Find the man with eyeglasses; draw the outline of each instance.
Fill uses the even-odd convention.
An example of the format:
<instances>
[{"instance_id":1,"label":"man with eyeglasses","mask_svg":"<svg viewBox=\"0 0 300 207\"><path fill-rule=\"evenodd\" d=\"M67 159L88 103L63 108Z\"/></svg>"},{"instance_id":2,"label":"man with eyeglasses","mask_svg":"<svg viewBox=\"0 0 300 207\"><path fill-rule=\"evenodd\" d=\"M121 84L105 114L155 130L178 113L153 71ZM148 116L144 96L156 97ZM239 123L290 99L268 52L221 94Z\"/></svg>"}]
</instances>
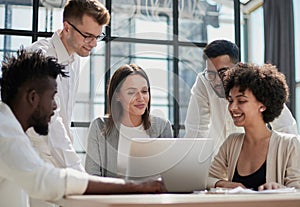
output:
<instances>
[{"instance_id":1,"label":"man with eyeglasses","mask_svg":"<svg viewBox=\"0 0 300 207\"><path fill-rule=\"evenodd\" d=\"M68 0L64 7L63 14L63 28L55 32L51 38L39 40L26 49L33 51L41 49L47 56L53 56L58 59L58 63L65 65L70 78L66 79L57 78L58 92L56 96L57 108L54 115L51 119L48 136L38 136L31 127L27 132L30 137L34 147L43 159L57 167L64 168L69 167L81 171L85 171L80 158L76 153L72 143L73 139L71 128L71 117L74 106L76 93L78 89L80 70L80 57L84 57L88 56L93 48L97 46L97 42L103 39L105 35L102 30L104 26L108 24L110 20L110 15L107 9L97 0Z\"/></svg>"},{"instance_id":2,"label":"man with eyeglasses","mask_svg":"<svg viewBox=\"0 0 300 207\"><path fill-rule=\"evenodd\" d=\"M206 68L203 72L199 73L195 82L191 90L191 95L185 122L185 128L186 132L185 137L211 137L215 139L215 144L214 153L217 153L219 147L228 136L229 135L236 132L241 132L242 129L235 126L227 108L228 104L225 95L222 79L226 71L238 63L239 54L238 47L232 42L225 40L215 40L206 46L203 57L206 62ZM296 121L285 104L282 114L272 122L268 124L272 129L283 132L294 134L298 134Z\"/></svg>"}]
</instances>

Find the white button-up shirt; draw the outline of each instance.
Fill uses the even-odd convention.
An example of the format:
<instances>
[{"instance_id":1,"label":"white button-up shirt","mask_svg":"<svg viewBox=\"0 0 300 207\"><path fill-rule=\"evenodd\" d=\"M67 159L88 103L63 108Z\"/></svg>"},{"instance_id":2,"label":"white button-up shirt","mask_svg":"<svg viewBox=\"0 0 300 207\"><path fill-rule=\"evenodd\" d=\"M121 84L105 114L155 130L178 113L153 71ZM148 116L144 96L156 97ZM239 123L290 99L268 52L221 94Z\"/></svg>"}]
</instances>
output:
<instances>
[{"instance_id":1,"label":"white button-up shirt","mask_svg":"<svg viewBox=\"0 0 300 207\"><path fill-rule=\"evenodd\" d=\"M81 161L72 144L73 140L71 129L71 119L75 101L75 97L78 89L80 69L80 63L79 56L75 54L73 55L69 55L59 36L60 31L56 31L51 38L43 39L32 44L28 49L35 51L40 49L48 56L52 56L57 58L59 63L66 65L65 69L68 73L69 77L67 78L57 77L57 88L58 92L55 98L58 107L49 125L49 132L48 136L39 136L31 127L27 132L34 146L34 147L43 159L57 167L68 167L82 171L84 171Z\"/></svg>"},{"instance_id":2,"label":"white button-up shirt","mask_svg":"<svg viewBox=\"0 0 300 207\"><path fill-rule=\"evenodd\" d=\"M9 107L4 103L0 102L0 207L29 207L29 196L40 199L47 200L57 200L63 197L63 195L77 194L81 194L86 190L88 182L89 176L88 174L71 169L62 169L56 168L49 164L44 162L38 155L34 149L28 137L24 132L21 125L16 118Z\"/></svg>"},{"instance_id":3,"label":"white button-up shirt","mask_svg":"<svg viewBox=\"0 0 300 207\"><path fill-rule=\"evenodd\" d=\"M228 110L228 101L224 98L219 98L216 94L212 88L210 84L204 77L202 72L198 74L196 81L193 86L191 90L191 95L186 117L185 124L185 128L186 132L185 137L210 137L215 139L215 146L214 153L217 153L219 147L230 134L238 132L243 132L243 128L235 126ZM279 117L272 122L270 124L273 130L275 130L292 134L298 134L297 125L295 120L288 108L287 108L286 104Z\"/></svg>"}]
</instances>

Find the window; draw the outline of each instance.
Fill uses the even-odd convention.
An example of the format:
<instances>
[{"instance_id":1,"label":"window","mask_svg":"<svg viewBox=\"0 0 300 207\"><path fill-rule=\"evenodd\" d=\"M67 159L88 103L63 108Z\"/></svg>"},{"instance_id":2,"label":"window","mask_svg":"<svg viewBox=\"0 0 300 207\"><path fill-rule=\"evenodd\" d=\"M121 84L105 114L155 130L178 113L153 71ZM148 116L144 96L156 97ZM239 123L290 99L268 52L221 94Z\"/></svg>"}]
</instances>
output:
<instances>
[{"instance_id":1,"label":"window","mask_svg":"<svg viewBox=\"0 0 300 207\"><path fill-rule=\"evenodd\" d=\"M300 14L300 2L296 0L293 1L294 9L294 26L295 36L294 34L295 40L295 64L295 71L296 77L295 75L296 87L296 96L295 94L296 99L295 102L296 100L295 106L296 104L296 120L298 120L298 132L300 128L300 122L299 124L300 116L300 107L299 109L300 103L300 61L298 57L300 57L300 49L299 51L300 45L300 25L299 27L300 21L299 22Z\"/></svg>"},{"instance_id":2,"label":"window","mask_svg":"<svg viewBox=\"0 0 300 207\"><path fill-rule=\"evenodd\" d=\"M90 56L81 59L82 63L80 84L73 116L75 139L75 147L80 153L85 151L88 123L96 117L105 115L106 88L107 82L112 73L121 65L127 63L136 63L146 70L151 82L152 94L152 108L151 113L165 117L173 124L175 135L179 137L184 136L184 122L190 95L190 90L196 78L197 73L201 72L205 66L202 56L203 49L208 42L218 38L228 39L234 42L235 31L233 1L227 1L220 5L222 1L202 0L198 1L190 0L163 0L143 1L114 0L106 2L111 3L111 16L110 35L106 31L107 36L106 40L99 43ZM26 0L0 0L0 11L3 18L0 18L0 55L2 60L4 53L16 51L22 43L25 47L38 39L51 36L52 32L62 27L62 8L46 7L39 5L38 14L34 13L37 0L32 1ZM32 21L34 14L38 19L32 26ZM25 23L21 20L24 16L28 17Z\"/></svg>"}]
</instances>

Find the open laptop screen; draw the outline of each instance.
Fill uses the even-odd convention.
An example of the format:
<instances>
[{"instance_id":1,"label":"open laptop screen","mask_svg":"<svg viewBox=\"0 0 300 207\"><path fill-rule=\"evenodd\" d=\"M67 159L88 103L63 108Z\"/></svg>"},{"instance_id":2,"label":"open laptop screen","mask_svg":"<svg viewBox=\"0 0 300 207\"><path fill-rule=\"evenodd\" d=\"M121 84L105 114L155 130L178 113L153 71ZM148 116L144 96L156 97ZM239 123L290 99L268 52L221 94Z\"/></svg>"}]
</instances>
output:
<instances>
[{"instance_id":1,"label":"open laptop screen","mask_svg":"<svg viewBox=\"0 0 300 207\"><path fill-rule=\"evenodd\" d=\"M126 173L126 177L129 179L141 180L147 178L154 178L160 176L164 181L169 192L190 192L198 190L204 190L206 186L208 174L208 170L211 162L211 157L213 153L213 140L209 138L138 138L130 140L130 149L128 159L128 165Z\"/></svg>"}]
</instances>

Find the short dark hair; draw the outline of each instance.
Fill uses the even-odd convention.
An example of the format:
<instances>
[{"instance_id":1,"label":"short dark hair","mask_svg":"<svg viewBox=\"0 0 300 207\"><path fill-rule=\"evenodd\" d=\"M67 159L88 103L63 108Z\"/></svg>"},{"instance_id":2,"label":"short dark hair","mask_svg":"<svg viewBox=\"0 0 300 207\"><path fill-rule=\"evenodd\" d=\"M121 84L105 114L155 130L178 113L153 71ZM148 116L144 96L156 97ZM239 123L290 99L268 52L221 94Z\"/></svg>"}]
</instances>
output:
<instances>
[{"instance_id":1,"label":"short dark hair","mask_svg":"<svg viewBox=\"0 0 300 207\"><path fill-rule=\"evenodd\" d=\"M206 46L203 52L204 52L203 57L206 61L207 58L215 58L219 56L226 55L228 55L233 63L235 64L236 63L239 61L239 50L236 44L226 40L215 40Z\"/></svg>"},{"instance_id":2,"label":"short dark hair","mask_svg":"<svg viewBox=\"0 0 300 207\"><path fill-rule=\"evenodd\" d=\"M252 64L247 64L239 63L230 70L226 71L225 76L224 83L226 99L227 97L228 99L230 90L234 87L239 87L239 91L244 92L247 88L251 91L258 101L266 106L266 110L262 113L264 122L268 123L272 121L281 114L284 104L288 100L289 92L288 86L286 82L284 74L277 70L276 66L270 64L266 64L259 66Z\"/></svg>"},{"instance_id":3,"label":"short dark hair","mask_svg":"<svg viewBox=\"0 0 300 207\"><path fill-rule=\"evenodd\" d=\"M56 79L59 74L63 77L67 77L67 73L63 70L65 67L57 62L57 59L53 57L47 57L42 54L42 51L30 52L22 48L17 51L17 56L6 56L2 63L1 93L1 98L4 103L11 105L11 103L17 95L19 89L25 84L30 82L30 83L34 84L39 81L51 77Z\"/></svg>"},{"instance_id":4,"label":"short dark hair","mask_svg":"<svg viewBox=\"0 0 300 207\"><path fill-rule=\"evenodd\" d=\"M108 94L108 115L109 119L107 130L108 134L110 132L115 123L119 122L123 111L122 107L119 101L117 101L114 97L115 93L119 91L123 83L126 79L128 76L133 75L137 75L136 74L141 76L147 81L149 96L149 102L144 114L142 116L143 125L145 130L149 129L151 125L150 118L149 118L151 102L151 98L150 85L149 79L145 71L139 66L135 64L125 64L118 68L114 73L109 82L107 96Z\"/></svg>"},{"instance_id":5,"label":"short dark hair","mask_svg":"<svg viewBox=\"0 0 300 207\"><path fill-rule=\"evenodd\" d=\"M96 22L100 25L106 25L108 24L110 20L110 16L109 12L103 4L98 1L100 0L68 0L64 7L63 16L63 21L68 21L73 20L77 21L81 23L83 15L87 15L95 19Z\"/></svg>"}]
</instances>

